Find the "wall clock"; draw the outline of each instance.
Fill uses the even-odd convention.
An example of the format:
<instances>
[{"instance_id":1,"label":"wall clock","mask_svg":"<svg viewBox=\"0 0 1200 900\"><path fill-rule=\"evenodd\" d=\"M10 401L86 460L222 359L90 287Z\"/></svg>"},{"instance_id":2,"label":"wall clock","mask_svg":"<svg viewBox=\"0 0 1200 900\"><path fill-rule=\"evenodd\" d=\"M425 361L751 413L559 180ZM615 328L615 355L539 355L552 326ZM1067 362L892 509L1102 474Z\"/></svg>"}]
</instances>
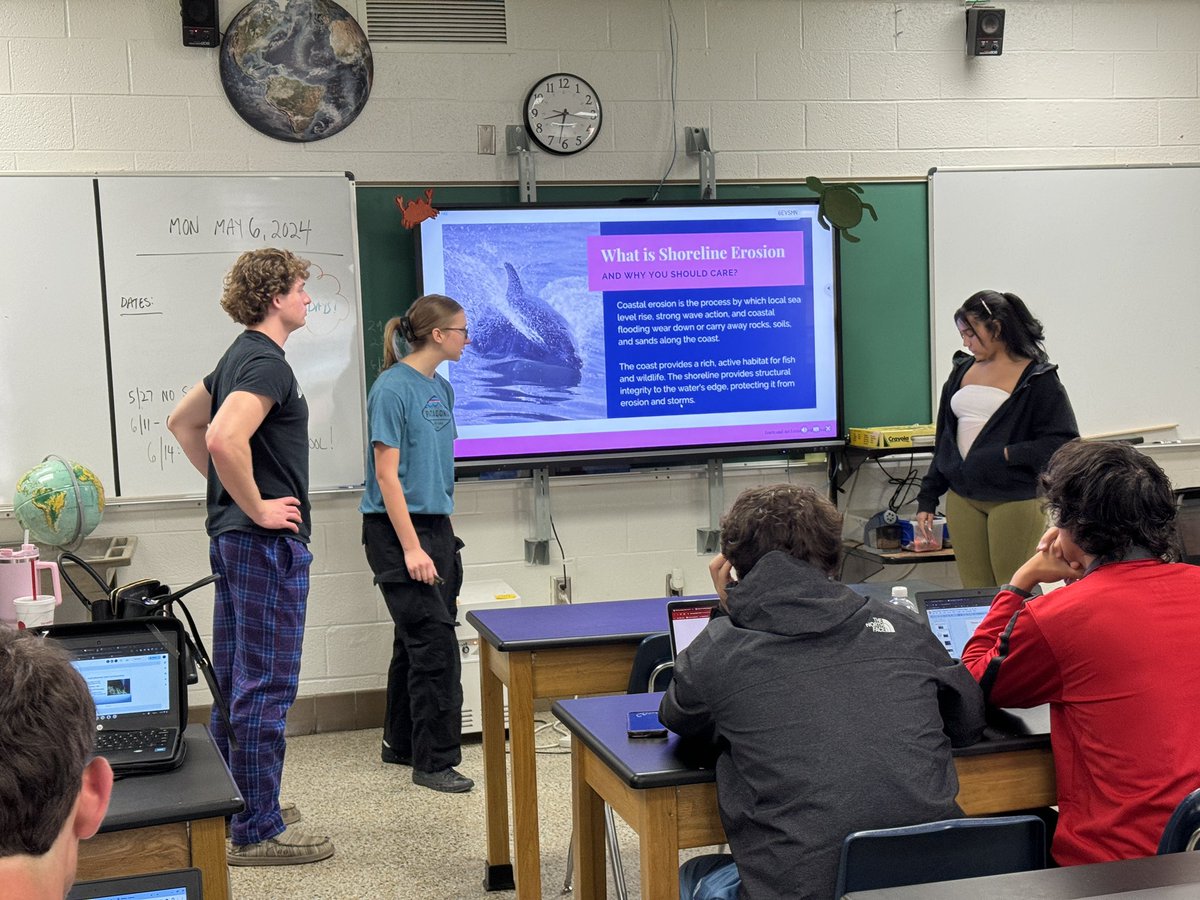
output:
<instances>
[{"instance_id":1,"label":"wall clock","mask_svg":"<svg viewBox=\"0 0 1200 900\"><path fill-rule=\"evenodd\" d=\"M556 73L542 78L531 87L525 100L524 116L527 133L538 146L552 154L569 155L582 151L593 143L602 125L603 115L601 101L595 90L588 82L576 75L565 73Z\"/></svg>"}]
</instances>

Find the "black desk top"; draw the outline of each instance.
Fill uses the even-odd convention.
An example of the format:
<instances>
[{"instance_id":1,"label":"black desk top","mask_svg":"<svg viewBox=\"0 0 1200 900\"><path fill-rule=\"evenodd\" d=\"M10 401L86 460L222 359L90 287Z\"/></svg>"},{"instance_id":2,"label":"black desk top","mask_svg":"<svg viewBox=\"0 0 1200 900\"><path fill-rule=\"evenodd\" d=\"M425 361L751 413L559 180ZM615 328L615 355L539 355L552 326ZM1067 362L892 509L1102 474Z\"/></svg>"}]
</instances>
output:
<instances>
[{"instance_id":1,"label":"black desk top","mask_svg":"<svg viewBox=\"0 0 1200 900\"><path fill-rule=\"evenodd\" d=\"M501 652L542 650L563 647L619 643L637 643L650 634L665 632L667 628L666 605L669 600L714 598L714 593L683 597L668 597L572 604L501 608L468 612L466 618L484 640ZM859 594L887 599L893 583L864 583L848 585ZM911 594L921 591L944 589L936 585L913 578L894 583L907 585Z\"/></svg>"},{"instance_id":2,"label":"black desk top","mask_svg":"<svg viewBox=\"0 0 1200 900\"><path fill-rule=\"evenodd\" d=\"M1171 900L1200 897L1200 852L1189 852L1114 862L968 879L932 884L854 892L846 895L846 900L961 900L968 897L977 900L1083 900L1102 900L1106 898Z\"/></svg>"},{"instance_id":3,"label":"black desk top","mask_svg":"<svg viewBox=\"0 0 1200 900\"><path fill-rule=\"evenodd\" d=\"M125 777L115 782L110 806L100 828L101 833L234 814L244 807L243 799L211 736L203 725L194 724L187 727L184 736L187 747L185 760L179 768L163 773Z\"/></svg>"},{"instance_id":4,"label":"black desk top","mask_svg":"<svg viewBox=\"0 0 1200 900\"><path fill-rule=\"evenodd\" d=\"M633 711L657 711L662 693L605 696L556 701L551 708L568 730L607 764L622 781L636 789L641 789L711 782L715 780L711 754L672 734L658 740L630 739L627 734L627 713ZM974 745L953 750L955 756L968 756L1049 746L1047 707L1030 710L997 711L989 715L989 729L983 740Z\"/></svg>"}]
</instances>

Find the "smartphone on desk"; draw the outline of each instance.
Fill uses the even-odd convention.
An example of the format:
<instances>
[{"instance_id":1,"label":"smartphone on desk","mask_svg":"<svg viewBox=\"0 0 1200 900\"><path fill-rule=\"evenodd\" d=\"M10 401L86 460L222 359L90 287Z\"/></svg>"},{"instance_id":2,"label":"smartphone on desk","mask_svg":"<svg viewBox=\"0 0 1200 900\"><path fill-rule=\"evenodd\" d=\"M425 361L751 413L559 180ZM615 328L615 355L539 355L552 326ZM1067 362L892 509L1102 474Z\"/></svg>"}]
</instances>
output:
<instances>
[{"instance_id":1,"label":"smartphone on desk","mask_svg":"<svg viewBox=\"0 0 1200 900\"><path fill-rule=\"evenodd\" d=\"M658 739L665 738L668 734L666 727L662 725L655 711L637 711L628 713L628 725L627 734L630 739Z\"/></svg>"}]
</instances>

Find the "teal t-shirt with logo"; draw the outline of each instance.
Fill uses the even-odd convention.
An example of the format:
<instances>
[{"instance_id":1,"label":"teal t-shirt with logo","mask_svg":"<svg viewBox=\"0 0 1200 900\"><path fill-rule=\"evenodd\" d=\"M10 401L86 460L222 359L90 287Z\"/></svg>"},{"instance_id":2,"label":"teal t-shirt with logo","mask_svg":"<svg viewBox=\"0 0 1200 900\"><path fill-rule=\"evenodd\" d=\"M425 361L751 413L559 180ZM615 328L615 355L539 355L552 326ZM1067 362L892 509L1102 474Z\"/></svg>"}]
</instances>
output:
<instances>
[{"instance_id":1,"label":"teal t-shirt with logo","mask_svg":"<svg viewBox=\"0 0 1200 900\"><path fill-rule=\"evenodd\" d=\"M438 373L428 377L400 361L379 375L368 394L368 440L365 487L359 510L363 513L385 513L386 509L376 476L373 447L376 442L400 450L399 476L410 514L450 515L453 511L454 470L453 445L457 432L453 416L454 394L450 383Z\"/></svg>"}]
</instances>

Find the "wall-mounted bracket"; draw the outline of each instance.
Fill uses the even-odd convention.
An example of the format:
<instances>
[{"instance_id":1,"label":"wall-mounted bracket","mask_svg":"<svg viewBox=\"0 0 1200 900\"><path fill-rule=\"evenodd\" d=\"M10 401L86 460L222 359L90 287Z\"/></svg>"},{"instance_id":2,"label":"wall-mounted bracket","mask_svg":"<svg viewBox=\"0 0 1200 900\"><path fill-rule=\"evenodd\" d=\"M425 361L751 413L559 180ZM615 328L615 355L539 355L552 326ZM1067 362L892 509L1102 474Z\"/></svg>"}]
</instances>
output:
<instances>
[{"instance_id":1,"label":"wall-mounted bracket","mask_svg":"<svg viewBox=\"0 0 1200 900\"><path fill-rule=\"evenodd\" d=\"M700 195L701 199L707 200L716 199L715 151L711 148L710 133L709 128L693 127L685 127L685 148L688 156L698 156Z\"/></svg>"},{"instance_id":2,"label":"wall-mounted bracket","mask_svg":"<svg viewBox=\"0 0 1200 900\"><path fill-rule=\"evenodd\" d=\"M720 518L724 508L723 477L723 467L721 459L710 459L707 464L707 473L710 521L708 528L697 528L697 555L709 555L720 551Z\"/></svg>"},{"instance_id":3,"label":"wall-mounted bracket","mask_svg":"<svg viewBox=\"0 0 1200 900\"><path fill-rule=\"evenodd\" d=\"M521 203L536 203L536 159L529 145L528 135L521 125L508 125L505 130L506 152L509 156L517 155L518 169L519 192Z\"/></svg>"},{"instance_id":4,"label":"wall-mounted bracket","mask_svg":"<svg viewBox=\"0 0 1200 900\"><path fill-rule=\"evenodd\" d=\"M549 494L549 468L543 467L532 469L533 505L534 516L533 523L533 535L525 540L525 560L527 565L549 565L549 549L551 534Z\"/></svg>"}]
</instances>

